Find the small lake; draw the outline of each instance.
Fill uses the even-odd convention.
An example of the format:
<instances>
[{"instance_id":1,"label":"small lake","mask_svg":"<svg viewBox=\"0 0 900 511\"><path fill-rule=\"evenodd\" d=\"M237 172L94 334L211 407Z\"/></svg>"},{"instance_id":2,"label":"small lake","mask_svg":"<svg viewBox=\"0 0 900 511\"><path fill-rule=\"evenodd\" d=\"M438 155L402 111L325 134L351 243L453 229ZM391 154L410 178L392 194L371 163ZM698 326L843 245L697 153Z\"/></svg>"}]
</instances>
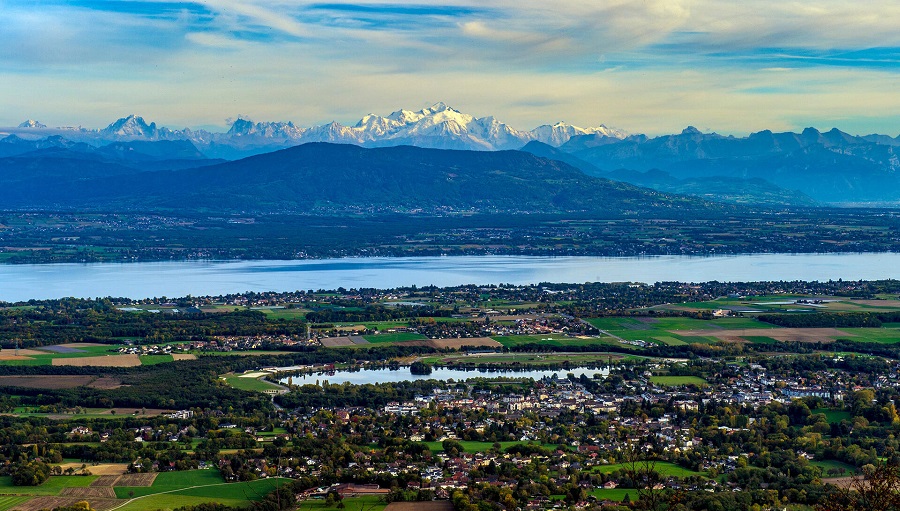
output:
<instances>
[{"instance_id":1,"label":"small lake","mask_svg":"<svg viewBox=\"0 0 900 511\"><path fill-rule=\"evenodd\" d=\"M90 297L120 297L137 298L218 295L251 291L286 291L348 288L390 288L415 285L450 286L468 284L536 284L542 282L637 282L652 283L662 281L704 282L709 281L847 280L900 278L900 253L851 253L847 254L759 254L724 256L576 257L480 256L393 258L354 258L288 261L182 261L178 262L0 265L0 300L21 301L33 298Z\"/></svg>"},{"instance_id":2,"label":"small lake","mask_svg":"<svg viewBox=\"0 0 900 511\"><path fill-rule=\"evenodd\" d=\"M331 384L342 384L391 383L423 380L462 381L474 378L531 378L536 380L549 376L557 375L563 377L571 373L578 377L583 374L591 378L595 375L601 375L605 376L609 374L609 368L595 369L580 368L549 370L531 370L519 371L503 370L487 371L454 369L437 367L432 369L432 373L428 375L413 375L408 366L402 366L396 369L383 368L354 371L338 371L323 373L316 373L299 376L293 376L291 380L294 385L313 384L320 384L326 381ZM281 380L281 383L288 383L288 377ZM279 368L285 370L290 368Z\"/></svg>"}]
</instances>

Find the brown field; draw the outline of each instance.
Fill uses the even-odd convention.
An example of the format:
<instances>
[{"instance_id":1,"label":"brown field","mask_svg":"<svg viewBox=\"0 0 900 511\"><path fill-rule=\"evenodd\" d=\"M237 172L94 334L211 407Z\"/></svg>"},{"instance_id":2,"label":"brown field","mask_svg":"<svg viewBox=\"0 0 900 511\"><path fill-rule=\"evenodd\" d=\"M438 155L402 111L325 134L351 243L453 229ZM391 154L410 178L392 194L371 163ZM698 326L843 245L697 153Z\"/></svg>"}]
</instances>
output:
<instances>
[{"instance_id":1,"label":"brown field","mask_svg":"<svg viewBox=\"0 0 900 511\"><path fill-rule=\"evenodd\" d=\"M772 328L770 329L696 330L672 330L673 334L684 336L715 337L726 342L746 342L746 337L759 336L769 337L784 342L792 341L807 342L832 341L839 337L852 337L852 335L834 328Z\"/></svg>"},{"instance_id":2,"label":"brown field","mask_svg":"<svg viewBox=\"0 0 900 511\"><path fill-rule=\"evenodd\" d=\"M393 502L386 507L384 511L453 511L453 505L450 501L445 500L441 501L406 502Z\"/></svg>"},{"instance_id":3,"label":"brown field","mask_svg":"<svg viewBox=\"0 0 900 511\"><path fill-rule=\"evenodd\" d=\"M44 389L65 389L88 385L98 378L96 376L88 375L74 375L70 376L52 375L30 375L28 376L0 376L0 386L7 386L31 388Z\"/></svg>"},{"instance_id":4,"label":"brown field","mask_svg":"<svg viewBox=\"0 0 900 511\"><path fill-rule=\"evenodd\" d=\"M327 337L319 339L320 342L323 346L328 347L351 346L355 344L349 337Z\"/></svg>"},{"instance_id":5,"label":"brown field","mask_svg":"<svg viewBox=\"0 0 900 511\"><path fill-rule=\"evenodd\" d=\"M95 480L91 482L90 487L113 487L122 475L102 475Z\"/></svg>"},{"instance_id":6,"label":"brown field","mask_svg":"<svg viewBox=\"0 0 900 511\"><path fill-rule=\"evenodd\" d=\"M854 304L858 304L866 306L881 307L891 307L900 308L900 300L848 300L848 302Z\"/></svg>"},{"instance_id":7,"label":"brown field","mask_svg":"<svg viewBox=\"0 0 900 511\"><path fill-rule=\"evenodd\" d=\"M129 473L121 476L114 486L143 487L150 487L156 479L157 473Z\"/></svg>"},{"instance_id":8,"label":"brown field","mask_svg":"<svg viewBox=\"0 0 900 511\"><path fill-rule=\"evenodd\" d=\"M47 355L47 352L34 350L32 349L28 349L20 348L18 351L19 356L23 356L27 357L39 355ZM4 355L10 355L15 356L16 349L7 349L7 350L0 352Z\"/></svg>"},{"instance_id":9,"label":"brown field","mask_svg":"<svg viewBox=\"0 0 900 511\"><path fill-rule=\"evenodd\" d=\"M117 378L111 377L99 377L94 381L87 385L87 387L97 389L104 390L115 389L119 388L123 386L121 380Z\"/></svg>"},{"instance_id":10,"label":"brown field","mask_svg":"<svg viewBox=\"0 0 900 511\"><path fill-rule=\"evenodd\" d=\"M855 478L851 476L849 477L842 477L826 478L822 478L821 481L824 484L831 484L841 488L850 488Z\"/></svg>"},{"instance_id":11,"label":"brown field","mask_svg":"<svg viewBox=\"0 0 900 511\"><path fill-rule=\"evenodd\" d=\"M485 337L483 338L449 339L433 339L427 341L427 345L438 349L447 348L458 349L463 346L490 347L502 347L502 344L490 338Z\"/></svg>"},{"instance_id":12,"label":"brown field","mask_svg":"<svg viewBox=\"0 0 900 511\"><path fill-rule=\"evenodd\" d=\"M187 360L196 360L197 356L193 354L172 354L171 356L172 356L174 361Z\"/></svg>"},{"instance_id":13,"label":"brown field","mask_svg":"<svg viewBox=\"0 0 900 511\"><path fill-rule=\"evenodd\" d=\"M3 354L4 355L0 355L0 361L15 361L32 360L32 357L24 356L17 356L13 355Z\"/></svg>"},{"instance_id":14,"label":"brown field","mask_svg":"<svg viewBox=\"0 0 900 511\"><path fill-rule=\"evenodd\" d=\"M52 509L60 507L67 507L79 502L87 500L92 508L98 511L106 511L121 505L122 501L118 499L98 498L61 497L47 496L39 496L11 508L10 511L39 511L45 509Z\"/></svg>"},{"instance_id":15,"label":"brown field","mask_svg":"<svg viewBox=\"0 0 900 511\"><path fill-rule=\"evenodd\" d=\"M88 464L86 467L92 474L100 476L95 482L111 477L117 477L122 474L127 470L127 464L121 463L105 463L103 464L92 465ZM81 469L82 463L66 463L59 466L64 470L71 467L77 471ZM92 484L92 486L108 486L105 484Z\"/></svg>"},{"instance_id":16,"label":"brown field","mask_svg":"<svg viewBox=\"0 0 900 511\"><path fill-rule=\"evenodd\" d=\"M142 365L137 354L124 354L122 355L115 355L88 357L72 358L56 358L52 359L52 365L57 366L74 366L83 367L87 366L110 367L134 367Z\"/></svg>"},{"instance_id":17,"label":"brown field","mask_svg":"<svg viewBox=\"0 0 900 511\"><path fill-rule=\"evenodd\" d=\"M108 414L112 415L112 411L115 411L115 415L138 415L147 417L157 416L172 413L176 410L166 409L154 409L148 408L144 409L138 408L113 408L99 413L104 414Z\"/></svg>"},{"instance_id":18,"label":"brown field","mask_svg":"<svg viewBox=\"0 0 900 511\"><path fill-rule=\"evenodd\" d=\"M353 325L351 326L347 326L337 327L336 330L341 331L348 331L352 332L361 331L367 330L366 329L365 325Z\"/></svg>"},{"instance_id":19,"label":"brown field","mask_svg":"<svg viewBox=\"0 0 900 511\"><path fill-rule=\"evenodd\" d=\"M60 492L59 496L66 497L76 497L82 499L82 500L90 498L117 498L115 492L111 486L91 486L89 487L73 487L65 488Z\"/></svg>"}]
</instances>

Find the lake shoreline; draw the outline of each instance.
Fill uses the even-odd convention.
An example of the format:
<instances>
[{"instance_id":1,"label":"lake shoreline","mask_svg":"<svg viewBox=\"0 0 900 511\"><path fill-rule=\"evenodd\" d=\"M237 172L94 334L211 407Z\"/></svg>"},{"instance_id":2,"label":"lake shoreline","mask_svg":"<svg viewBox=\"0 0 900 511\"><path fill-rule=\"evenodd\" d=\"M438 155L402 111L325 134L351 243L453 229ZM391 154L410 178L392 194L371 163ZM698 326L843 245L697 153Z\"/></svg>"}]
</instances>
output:
<instances>
[{"instance_id":1,"label":"lake shoreline","mask_svg":"<svg viewBox=\"0 0 900 511\"><path fill-rule=\"evenodd\" d=\"M109 263L61 263L0 266L0 300L11 302L69 297L125 297L136 299L156 297L211 296L247 292L289 292L301 290L328 290L362 288L393 289L398 287L475 285L606 282L749 282L772 281L880 280L900 277L900 253L893 252L859 253L748 254L742 255L608 257L572 256L440 256L418 257L351 257L334 259Z\"/></svg>"}]
</instances>

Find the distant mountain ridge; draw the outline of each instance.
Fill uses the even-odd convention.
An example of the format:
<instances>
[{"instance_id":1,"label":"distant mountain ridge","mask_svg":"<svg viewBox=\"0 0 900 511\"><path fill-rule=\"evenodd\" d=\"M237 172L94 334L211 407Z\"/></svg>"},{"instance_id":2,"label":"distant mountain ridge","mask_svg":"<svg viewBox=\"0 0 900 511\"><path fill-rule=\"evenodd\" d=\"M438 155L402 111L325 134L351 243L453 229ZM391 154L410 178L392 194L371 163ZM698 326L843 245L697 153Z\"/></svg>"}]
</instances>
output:
<instances>
[{"instance_id":1,"label":"distant mountain ridge","mask_svg":"<svg viewBox=\"0 0 900 511\"><path fill-rule=\"evenodd\" d=\"M16 157L0 159L0 201L6 208L133 211L197 211L231 213L296 213L330 215L359 214L444 214L498 213L553 214L564 213L597 214L613 217L659 214L676 217L701 213L714 214L731 210L728 206L689 197L666 194L627 184L591 177L566 164L518 151L469 151L426 149L407 146L368 149L346 144L313 143L216 165L173 171L134 172L106 162L76 172L71 166L37 167L24 173L16 168ZM45 186L53 178L54 187Z\"/></svg>"},{"instance_id":2,"label":"distant mountain ridge","mask_svg":"<svg viewBox=\"0 0 900 511\"><path fill-rule=\"evenodd\" d=\"M459 111L442 102L416 111L400 109L386 116L367 114L351 127L334 122L319 126L303 127L290 122L255 122L239 117L226 132L165 128L135 115L124 116L103 129L49 128L34 119L4 131L12 134L0 141L0 158L43 149L55 148L55 156L78 153L81 160L101 147L107 162L122 163L113 158L113 144L187 142L202 158L234 160L309 143L322 142L355 145L370 148L408 145L425 148L488 151L518 149L567 163L590 175L615 179L671 193L683 193L730 202L796 206L822 204L900 205L900 137L876 134L854 136L833 128L825 133L809 127L799 133L764 130L742 137L706 133L689 126L679 133L654 137L604 127L582 128L562 123L543 125L529 131L518 130L490 116L479 118ZM181 156L193 150L172 148L174 155L154 158L174 163L144 164L144 169L183 168L198 166L196 156ZM148 149L131 147L132 153L118 151L124 158ZM64 148L75 153L66 153L57 149ZM163 151L162 144L153 150Z\"/></svg>"},{"instance_id":3,"label":"distant mountain ridge","mask_svg":"<svg viewBox=\"0 0 900 511\"><path fill-rule=\"evenodd\" d=\"M591 136L573 137L557 149L605 171L625 169L643 172L659 169L680 180L691 180L715 177L737 179L762 179L784 189L799 191L818 202L827 203L878 202L900 203L900 160L898 154L900 139L881 135L853 136L836 129L824 133L812 128L805 129L800 133L774 133L768 129L743 138L702 133L691 126L678 134L649 138L645 136L630 136L620 140ZM634 183L647 184L641 180Z\"/></svg>"},{"instance_id":4,"label":"distant mountain ridge","mask_svg":"<svg viewBox=\"0 0 900 511\"><path fill-rule=\"evenodd\" d=\"M496 150L517 149L534 140L557 146L574 136L593 135L623 139L628 133L604 126L583 128L561 122L551 125L544 125L529 131L518 130L490 116L479 118L456 110L441 101L430 107L415 111L401 109L386 116L367 114L353 126L345 126L336 122L305 128L290 122L255 122L241 118L234 121L228 131L223 133L187 129L177 130L161 127L136 115L126 116L99 130L80 128L49 128L36 121L27 121L18 126L22 133L33 136L45 131L73 140L99 145L122 141L145 140L188 140L210 157L233 159L313 142L343 143L371 147L410 145L429 148L491 151Z\"/></svg>"}]
</instances>

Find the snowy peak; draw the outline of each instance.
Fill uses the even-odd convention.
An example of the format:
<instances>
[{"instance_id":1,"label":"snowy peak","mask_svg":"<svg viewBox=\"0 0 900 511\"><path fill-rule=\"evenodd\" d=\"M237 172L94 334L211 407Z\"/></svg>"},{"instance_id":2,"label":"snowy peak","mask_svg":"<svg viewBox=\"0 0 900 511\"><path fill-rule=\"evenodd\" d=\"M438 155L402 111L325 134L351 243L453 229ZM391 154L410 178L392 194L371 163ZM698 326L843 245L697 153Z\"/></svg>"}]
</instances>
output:
<instances>
[{"instance_id":1,"label":"snowy peak","mask_svg":"<svg viewBox=\"0 0 900 511\"><path fill-rule=\"evenodd\" d=\"M300 137L306 130L296 126L291 122L266 122L254 123L250 120L238 118L232 125L226 135L233 137L248 137L269 138L279 140L288 140Z\"/></svg>"},{"instance_id":2,"label":"snowy peak","mask_svg":"<svg viewBox=\"0 0 900 511\"><path fill-rule=\"evenodd\" d=\"M334 122L320 126L300 127L291 122L254 122L250 119L238 118L224 134L200 130L173 130L146 122L141 116L131 115L117 120L102 130L87 130L79 128L66 129L68 138L89 143L171 140L188 140L211 156L232 158L310 142L326 142L347 143L371 147L405 145L449 149L490 150L519 149L529 142L536 140L558 147L574 136L585 135L600 135L619 139L627 137L626 133L601 126L597 128L581 128L563 123L542 126L530 131L520 131L491 116L479 118L462 112L442 101L416 111L401 108L386 116L370 113L351 126L345 126ZM21 126L23 133L34 134L31 130L45 127L35 121L28 121Z\"/></svg>"},{"instance_id":3,"label":"snowy peak","mask_svg":"<svg viewBox=\"0 0 900 511\"><path fill-rule=\"evenodd\" d=\"M555 125L543 125L536 128L531 132L535 140L539 141L552 146L558 147L564 144L574 137L586 135L592 135L617 139L624 139L629 135L621 130L612 129L602 125L592 128L582 128L558 121Z\"/></svg>"},{"instance_id":4,"label":"snowy peak","mask_svg":"<svg viewBox=\"0 0 900 511\"><path fill-rule=\"evenodd\" d=\"M41 129L47 128L47 126L35 120L30 119L18 125L18 128Z\"/></svg>"},{"instance_id":5,"label":"snowy peak","mask_svg":"<svg viewBox=\"0 0 900 511\"><path fill-rule=\"evenodd\" d=\"M147 124L143 118L132 114L126 117L119 119L111 124L101 131L101 135L112 138L127 138L158 139L160 135L160 130L158 130L155 122Z\"/></svg>"}]
</instances>

